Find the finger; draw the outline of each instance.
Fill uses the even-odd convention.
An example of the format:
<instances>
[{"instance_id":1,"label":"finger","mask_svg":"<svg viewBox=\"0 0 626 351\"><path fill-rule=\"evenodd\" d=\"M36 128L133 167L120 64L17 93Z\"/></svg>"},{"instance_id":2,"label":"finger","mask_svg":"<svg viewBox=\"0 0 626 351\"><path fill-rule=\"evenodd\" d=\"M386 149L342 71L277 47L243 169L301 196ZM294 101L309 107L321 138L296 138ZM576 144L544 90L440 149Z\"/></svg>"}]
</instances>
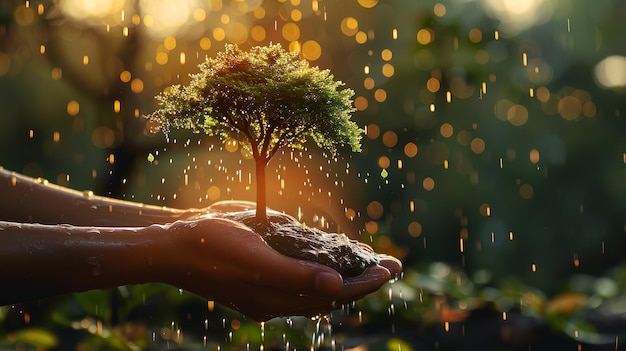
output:
<instances>
[{"instance_id":1,"label":"finger","mask_svg":"<svg viewBox=\"0 0 626 351\"><path fill-rule=\"evenodd\" d=\"M274 287L280 287L286 291L308 295L312 295L333 296L338 294L342 291L344 284L341 274L329 267L309 261L300 260L283 255L268 247L270 251L265 254L263 265L265 268L265 272L258 284Z\"/></svg>"},{"instance_id":2,"label":"finger","mask_svg":"<svg viewBox=\"0 0 626 351\"><path fill-rule=\"evenodd\" d=\"M367 269L364 273L357 277L346 279L344 282L344 287L341 293L333 300L321 299L316 303L312 303L309 305L304 305L298 310L298 314L306 316L314 316L327 313L340 307L341 305L346 304L361 298L368 294L376 291L383 285L389 281L391 274L387 269L381 266L374 266Z\"/></svg>"},{"instance_id":3,"label":"finger","mask_svg":"<svg viewBox=\"0 0 626 351\"><path fill-rule=\"evenodd\" d=\"M385 267L391 274L392 278L396 278L401 274L402 270L402 265L401 261L396 258L392 256L381 254L378 255L380 259L379 265Z\"/></svg>"},{"instance_id":4,"label":"finger","mask_svg":"<svg viewBox=\"0 0 626 351\"><path fill-rule=\"evenodd\" d=\"M249 295L244 295L237 297L231 295L236 301L232 306L258 321L270 319L277 316L294 315L313 316L330 312L341 305L355 300L377 290L390 279L391 273L385 268L381 266L375 266L367 269L362 275L346 280L340 293L334 297L327 297L316 295L307 296L290 294L275 287L250 286L239 290L248 292L254 290L255 301L265 301L259 304L250 300Z\"/></svg>"},{"instance_id":5,"label":"finger","mask_svg":"<svg viewBox=\"0 0 626 351\"><path fill-rule=\"evenodd\" d=\"M382 266L371 266L363 273L359 276L347 279L344 282L344 287L339 295L338 294L337 300L342 303L348 301L354 300L364 296L377 290L392 278L390 271L386 268Z\"/></svg>"}]
</instances>

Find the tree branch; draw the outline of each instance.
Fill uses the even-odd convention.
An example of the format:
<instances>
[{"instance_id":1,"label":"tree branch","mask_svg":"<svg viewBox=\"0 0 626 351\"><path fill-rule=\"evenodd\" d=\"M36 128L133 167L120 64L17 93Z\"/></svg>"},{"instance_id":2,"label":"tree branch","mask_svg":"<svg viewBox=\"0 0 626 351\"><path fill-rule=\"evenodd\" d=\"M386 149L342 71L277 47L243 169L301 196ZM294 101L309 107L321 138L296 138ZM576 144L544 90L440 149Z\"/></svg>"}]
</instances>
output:
<instances>
[{"instance_id":1,"label":"tree branch","mask_svg":"<svg viewBox=\"0 0 626 351\"><path fill-rule=\"evenodd\" d=\"M294 133L290 130L282 134L277 142L270 151L268 159L274 156L279 149L284 146L290 144L293 140L297 138L306 132L309 132L314 124L311 120L309 123L302 125L297 125L297 129Z\"/></svg>"}]
</instances>

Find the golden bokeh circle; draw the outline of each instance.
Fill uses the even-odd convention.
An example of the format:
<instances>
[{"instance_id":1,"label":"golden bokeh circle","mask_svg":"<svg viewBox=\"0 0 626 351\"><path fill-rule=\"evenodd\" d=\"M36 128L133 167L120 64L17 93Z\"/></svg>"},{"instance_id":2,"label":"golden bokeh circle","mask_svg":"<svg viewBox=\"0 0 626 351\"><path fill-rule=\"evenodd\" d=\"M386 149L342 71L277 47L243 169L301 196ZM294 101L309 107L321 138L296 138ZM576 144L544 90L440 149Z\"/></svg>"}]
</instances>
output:
<instances>
[{"instance_id":1,"label":"golden bokeh circle","mask_svg":"<svg viewBox=\"0 0 626 351\"><path fill-rule=\"evenodd\" d=\"M354 17L348 16L350 17L346 17L341 21L340 28L343 34L347 36L352 36L357 34L358 32L358 25L359 27L358 21Z\"/></svg>"},{"instance_id":2,"label":"golden bokeh circle","mask_svg":"<svg viewBox=\"0 0 626 351\"><path fill-rule=\"evenodd\" d=\"M443 123L440 127L440 133L444 138L448 138L452 136L454 131L454 130L453 126L449 123Z\"/></svg>"},{"instance_id":3,"label":"golden bokeh circle","mask_svg":"<svg viewBox=\"0 0 626 351\"><path fill-rule=\"evenodd\" d=\"M434 179L430 177L426 177L423 181L422 183L423 187L426 191L431 191L433 190L435 186L435 183Z\"/></svg>"},{"instance_id":4,"label":"golden bokeh circle","mask_svg":"<svg viewBox=\"0 0 626 351\"><path fill-rule=\"evenodd\" d=\"M519 190L520 195L522 198L527 200L532 198L534 194L534 190L532 186L528 184L522 184Z\"/></svg>"},{"instance_id":5,"label":"golden bokeh circle","mask_svg":"<svg viewBox=\"0 0 626 351\"><path fill-rule=\"evenodd\" d=\"M233 152L237 151L239 147L239 144L237 140L232 138L226 138L228 139L224 140L224 147L227 151L232 153Z\"/></svg>"},{"instance_id":6,"label":"golden bokeh circle","mask_svg":"<svg viewBox=\"0 0 626 351\"><path fill-rule=\"evenodd\" d=\"M368 99L362 96L359 96L355 98L354 103L355 107L358 111L362 111L366 110L369 104Z\"/></svg>"},{"instance_id":7,"label":"golden bokeh circle","mask_svg":"<svg viewBox=\"0 0 626 351\"><path fill-rule=\"evenodd\" d=\"M144 83L142 79L136 78L131 81L131 90L133 93L138 94L142 92L144 88Z\"/></svg>"},{"instance_id":8,"label":"golden bokeh circle","mask_svg":"<svg viewBox=\"0 0 626 351\"><path fill-rule=\"evenodd\" d=\"M376 124L370 124L366 126L366 133L367 137L371 139L375 139L379 137L381 132L380 127Z\"/></svg>"},{"instance_id":9,"label":"golden bokeh circle","mask_svg":"<svg viewBox=\"0 0 626 351\"><path fill-rule=\"evenodd\" d=\"M470 149L476 154L480 154L483 153L486 147L484 140L480 138L475 138L471 141L470 145Z\"/></svg>"},{"instance_id":10,"label":"golden bokeh circle","mask_svg":"<svg viewBox=\"0 0 626 351\"><path fill-rule=\"evenodd\" d=\"M367 206L366 211L369 217L373 219L377 219L381 217L383 213L383 204L377 201L371 201Z\"/></svg>"},{"instance_id":11,"label":"golden bokeh circle","mask_svg":"<svg viewBox=\"0 0 626 351\"><path fill-rule=\"evenodd\" d=\"M221 191L219 187L214 185L211 185L207 190L207 196L209 200L214 201L219 199L221 195Z\"/></svg>"},{"instance_id":12,"label":"golden bokeh circle","mask_svg":"<svg viewBox=\"0 0 626 351\"><path fill-rule=\"evenodd\" d=\"M536 149L532 149L529 154L529 161L530 159L531 163L536 164L539 162L540 158L540 154L538 150Z\"/></svg>"},{"instance_id":13,"label":"golden bokeh circle","mask_svg":"<svg viewBox=\"0 0 626 351\"><path fill-rule=\"evenodd\" d=\"M379 167L383 169L389 168L391 162L390 161L389 157L385 156L381 156L380 158L379 156L378 163Z\"/></svg>"},{"instance_id":14,"label":"golden bokeh circle","mask_svg":"<svg viewBox=\"0 0 626 351\"><path fill-rule=\"evenodd\" d=\"M71 101L67 103L67 113L71 116L75 116L79 113L80 109L80 106L78 102L74 100Z\"/></svg>"},{"instance_id":15,"label":"golden bokeh circle","mask_svg":"<svg viewBox=\"0 0 626 351\"><path fill-rule=\"evenodd\" d=\"M396 133L393 131L388 131L383 134L382 140L383 138L383 144L388 147L392 148L396 145L398 141L398 137Z\"/></svg>"},{"instance_id":16,"label":"golden bokeh circle","mask_svg":"<svg viewBox=\"0 0 626 351\"><path fill-rule=\"evenodd\" d=\"M411 157L411 158L416 156L418 152L418 147L415 143L411 142L408 142L404 147L404 152L406 156Z\"/></svg>"},{"instance_id":17,"label":"golden bokeh circle","mask_svg":"<svg viewBox=\"0 0 626 351\"><path fill-rule=\"evenodd\" d=\"M359 5L360 5L365 8L372 8L378 4L378 0L358 0Z\"/></svg>"},{"instance_id":18,"label":"golden bokeh circle","mask_svg":"<svg viewBox=\"0 0 626 351\"><path fill-rule=\"evenodd\" d=\"M507 119L512 125L517 126L521 126L525 124L528 120L528 112L527 108L522 105L517 104L510 107L507 111Z\"/></svg>"},{"instance_id":19,"label":"golden bokeh circle","mask_svg":"<svg viewBox=\"0 0 626 351\"><path fill-rule=\"evenodd\" d=\"M317 41L313 40L305 41L302 45L302 49L301 53L304 58L310 61L314 61L320 58L322 53L322 50L320 45Z\"/></svg>"},{"instance_id":20,"label":"golden bokeh circle","mask_svg":"<svg viewBox=\"0 0 626 351\"><path fill-rule=\"evenodd\" d=\"M245 43L248 39L248 29L246 25L240 22L233 22L229 27L227 33L226 31L226 36L229 42L240 45Z\"/></svg>"},{"instance_id":21,"label":"golden bokeh circle","mask_svg":"<svg viewBox=\"0 0 626 351\"><path fill-rule=\"evenodd\" d=\"M253 40L260 42L266 39L266 31L264 27L258 25L253 27L250 33L250 37L251 36Z\"/></svg>"},{"instance_id":22,"label":"golden bokeh circle","mask_svg":"<svg viewBox=\"0 0 626 351\"><path fill-rule=\"evenodd\" d=\"M419 222L413 221L408 226L408 232L411 237L419 237L422 233L422 226Z\"/></svg>"},{"instance_id":23,"label":"golden bokeh circle","mask_svg":"<svg viewBox=\"0 0 626 351\"><path fill-rule=\"evenodd\" d=\"M292 22L288 23L286 23L283 27L281 31L283 38L288 41L295 41L299 39L300 37L300 29L298 25Z\"/></svg>"}]
</instances>

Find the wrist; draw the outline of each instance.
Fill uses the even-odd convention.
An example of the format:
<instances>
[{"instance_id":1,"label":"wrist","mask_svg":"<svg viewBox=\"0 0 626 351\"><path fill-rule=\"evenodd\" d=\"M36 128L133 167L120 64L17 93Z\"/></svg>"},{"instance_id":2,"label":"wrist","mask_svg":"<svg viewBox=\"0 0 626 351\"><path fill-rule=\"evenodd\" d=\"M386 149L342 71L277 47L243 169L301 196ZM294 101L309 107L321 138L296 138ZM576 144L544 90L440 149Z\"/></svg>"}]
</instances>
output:
<instances>
[{"instance_id":1,"label":"wrist","mask_svg":"<svg viewBox=\"0 0 626 351\"><path fill-rule=\"evenodd\" d=\"M197 221L177 221L164 225L154 225L146 228L155 239L148 266L150 273L151 281L155 281L172 285L178 287L183 287L191 275L195 267L192 245L202 240L194 235L196 226L201 224Z\"/></svg>"},{"instance_id":2,"label":"wrist","mask_svg":"<svg viewBox=\"0 0 626 351\"><path fill-rule=\"evenodd\" d=\"M107 289L122 285L152 282L155 276L152 269L157 253L159 229L151 227L125 228L69 227L66 236L57 252L50 259L56 261L59 266L65 266L67 270L74 274L68 274L66 280L60 280L61 284L69 287L72 292L85 291L95 289Z\"/></svg>"},{"instance_id":3,"label":"wrist","mask_svg":"<svg viewBox=\"0 0 626 351\"><path fill-rule=\"evenodd\" d=\"M106 263L110 268L110 272L115 275L111 282L112 286L158 282L169 283L169 276L171 272L171 262L175 260L171 252L172 245L172 236L170 232L170 224L164 225L155 224L146 227L130 228L118 228L113 230L111 242L104 242L105 246L111 244L112 248L103 248L103 258L106 258Z\"/></svg>"}]
</instances>

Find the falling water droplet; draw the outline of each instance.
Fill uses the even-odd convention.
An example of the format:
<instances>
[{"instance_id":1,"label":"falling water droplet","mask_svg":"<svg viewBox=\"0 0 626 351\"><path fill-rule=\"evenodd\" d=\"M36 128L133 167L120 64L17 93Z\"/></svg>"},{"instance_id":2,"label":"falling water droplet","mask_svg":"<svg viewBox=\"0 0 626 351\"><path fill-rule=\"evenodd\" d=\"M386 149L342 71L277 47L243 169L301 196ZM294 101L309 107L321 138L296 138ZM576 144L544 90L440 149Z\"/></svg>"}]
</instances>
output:
<instances>
[{"instance_id":1,"label":"falling water droplet","mask_svg":"<svg viewBox=\"0 0 626 351\"><path fill-rule=\"evenodd\" d=\"M567 18L567 32L570 33L571 31L571 25L570 18Z\"/></svg>"}]
</instances>

